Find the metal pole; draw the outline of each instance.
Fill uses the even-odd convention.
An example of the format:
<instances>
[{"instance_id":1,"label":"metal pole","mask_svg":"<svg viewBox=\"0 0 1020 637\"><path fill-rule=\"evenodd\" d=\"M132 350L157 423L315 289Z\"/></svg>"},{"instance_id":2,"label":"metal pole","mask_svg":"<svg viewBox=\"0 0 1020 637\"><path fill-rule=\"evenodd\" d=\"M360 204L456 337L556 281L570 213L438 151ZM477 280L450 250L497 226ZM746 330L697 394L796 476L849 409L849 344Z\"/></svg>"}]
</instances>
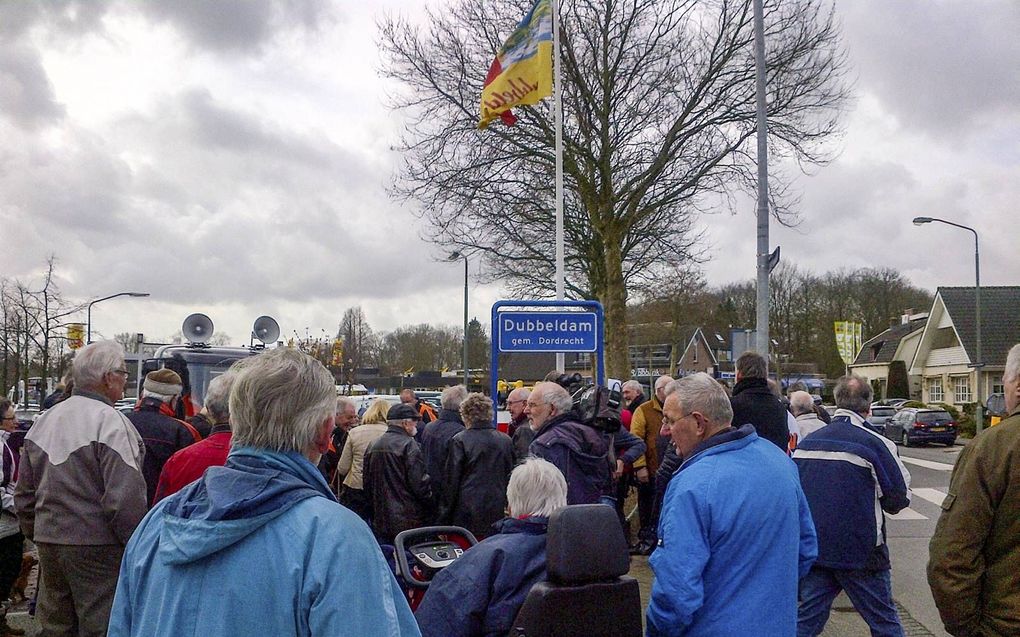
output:
<instances>
[{"instance_id":1,"label":"metal pole","mask_svg":"<svg viewBox=\"0 0 1020 637\"><path fill-rule=\"evenodd\" d=\"M552 0L554 76L554 117L555 139L555 226L556 292L558 301L563 301L565 296L564 232L563 205L563 158L561 82L559 0ZM556 355L556 369L561 373L565 371L565 354L559 351Z\"/></svg>"},{"instance_id":2,"label":"metal pole","mask_svg":"<svg viewBox=\"0 0 1020 637\"><path fill-rule=\"evenodd\" d=\"M463 369L463 382L466 387L468 384L468 315L469 311L468 282L468 258L466 254L464 256L464 315L463 319L464 323L463 355L462 359Z\"/></svg>"},{"instance_id":3,"label":"metal pole","mask_svg":"<svg viewBox=\"0 0 1020 637\"><path fill-rule=\"evenodd\" d=\"M754 20L754 37L756 68L757 140L758 195L757 200L757 253L756 350L768 363L770 338L769 333L769 220L768 197L767 134L766 78L765 59L763 5L761 0L753 0Z\"/></svg>"},{"instance_id":4,"label":"metal pole","mask_svg":"<svg viewBox=\"0 0 1020 637\"><path fill-rule=\"evenodd\" d=\"M146 297L150 296L149 293L127 292L122 292L97 299L90 302L87 307L87 323L86 344L91 344L91 310L93 305L98 303L104 301L123 296L142 297Z\"/></svg>"},{"instance_id":5,"label":"metal pole","mask_svg":"<svg viewBox=\"0 0 1020 637\"><path fill-rule=\"evenodd\" d=\"M981 318L981 300L980 267L978 233L973 229L969 229L974 233L975 243L975 277L976 281L975 298L976 330L976 359L975 363L976 371L976 385L977 401L975 410L976 424L976 433L982 433L984 412L983 405L983 384L982 380L983 368Z\"/></svg>"}]
</instances>

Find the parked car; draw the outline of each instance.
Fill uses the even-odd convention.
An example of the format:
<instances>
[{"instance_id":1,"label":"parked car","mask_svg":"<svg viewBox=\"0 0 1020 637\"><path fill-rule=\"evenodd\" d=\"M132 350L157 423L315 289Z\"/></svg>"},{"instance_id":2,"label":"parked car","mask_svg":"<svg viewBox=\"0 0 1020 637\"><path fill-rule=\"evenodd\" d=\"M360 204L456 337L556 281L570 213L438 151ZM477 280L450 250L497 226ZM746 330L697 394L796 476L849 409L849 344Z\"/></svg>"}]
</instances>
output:
<instances>
[{"instance_id":1,"label":"parked car","mask_svg":"<svg viewBox=\"0 0 1020 637\"><path fill-rule=\"evenodd\" d=\"M887 423L897 412L895 408L891 406L872 406L871 410L871 414L868 420L875 428L880 433L884 433L885 427Z\"/></svg>"},{"instance_id":2,"label":"parked car","mask_svg":"<svg viewBox=\"0 0 1020 637\"><path fill-rule=\"evenodd\" d=\"M950 446L954 445L958 432L958 425L947 411L942 409L932 409L904 408L886 422L884 434L887 438L908 447L931 442L937 442Z\"/></svg>"},{"instance_id":3,"label":"parked car","mask_svg":"<svg viewBox=\"0 0 1020 637\"><path fill-rule=\"evenodd\" d=\"M903 398L892 398L890 399L886 399L872 403L872 406L887 406L892 407L898 411L905 403L909 402L909 399Z\"/></svg>"}]
</instances>

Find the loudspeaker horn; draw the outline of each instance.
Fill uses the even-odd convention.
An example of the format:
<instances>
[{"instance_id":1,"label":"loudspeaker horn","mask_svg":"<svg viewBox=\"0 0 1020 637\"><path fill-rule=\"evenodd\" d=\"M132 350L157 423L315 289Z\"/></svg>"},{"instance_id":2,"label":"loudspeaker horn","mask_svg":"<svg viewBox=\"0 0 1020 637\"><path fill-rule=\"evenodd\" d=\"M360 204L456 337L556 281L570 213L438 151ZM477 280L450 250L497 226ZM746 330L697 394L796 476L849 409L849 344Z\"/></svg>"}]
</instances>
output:
<instances>
[{"instance_id":1,"label":"loudspeaker horn","mask_svg":"<svg viewBox=\"0 0 1020 637\"><path fill-rule=\"evenodd\" d=\"M188 316L185 320L182 326L183 335L189 342L199 344L206 343L212 337L214 326L212 321L207 315L200 313L195 313Z\"/></svg>"},{"instance_id":2,"label":"loudspeaker horn","mask_svg":"<svg viewBox=\"0 0 1020 637\"><path fill-rule=\"evenodd\" d=\"M253 324L252 331L254 338L266 344L276 341L280 334L280 329L276 320L269 316L264 315L257 318Z\"/></svg>"}]
</instances>

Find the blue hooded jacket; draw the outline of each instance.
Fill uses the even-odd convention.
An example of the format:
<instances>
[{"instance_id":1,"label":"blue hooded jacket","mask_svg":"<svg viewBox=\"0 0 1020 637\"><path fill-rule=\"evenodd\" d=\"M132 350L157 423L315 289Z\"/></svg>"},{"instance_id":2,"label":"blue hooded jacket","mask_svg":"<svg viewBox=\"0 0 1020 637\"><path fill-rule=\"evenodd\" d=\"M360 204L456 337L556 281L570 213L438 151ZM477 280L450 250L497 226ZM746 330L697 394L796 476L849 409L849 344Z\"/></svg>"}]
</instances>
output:
<instances>
[{"instance_id":1,"label":"blue hooded jacket","mask_svg":"<svg viewBox=\"0 0 1020 637\"><path fill-rule=\"evenodd\" d=\"M409 608L368 527L358 516L338 504L314 464L300 454L234 447L224 467L210 467L199 480L159 503L143 520L126 546L110 622L108 637L152 635L192 636L246 635L301 636L313 635L388 636L420 634Z\"/></svg>"},{"instance_id":2,"label":"blue hooded jacket","mask_svg":"<svg viewBox=\"0 0 1020 637\"><path fill-rule=\"evenodd\" d=\"M649 561L655 575L647 615L647 633L650 637L691 635L727 637L750 634L760 637L788 637L796 633L799 577L807 573L817 554L817 540L811 516L794 463L772 443L758 436L750 424L714 435L696 447L672 478L667 489L659 524L659 542Z\"/></svg>"}]
</instances>

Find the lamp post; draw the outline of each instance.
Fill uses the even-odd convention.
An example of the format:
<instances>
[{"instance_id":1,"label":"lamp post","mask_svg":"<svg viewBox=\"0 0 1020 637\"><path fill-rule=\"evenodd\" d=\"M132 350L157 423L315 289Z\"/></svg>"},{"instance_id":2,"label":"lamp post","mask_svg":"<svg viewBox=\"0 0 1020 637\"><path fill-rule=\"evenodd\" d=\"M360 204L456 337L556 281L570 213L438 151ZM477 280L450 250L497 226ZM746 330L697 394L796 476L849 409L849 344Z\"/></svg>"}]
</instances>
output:
<instances>
[{"instance_id":1,"label":"lamp post","mask_svg":"<svg viewBox=\"0 0 1020 637\"><path fill-rule=\"evenodd\" d=\"M464 259L464 305L463 328L463 350L462 355L463 377L463 382L467 387L468 383L468 312L469 308L468 285L468 259L467 255L459 251L454 251L450 255L448 260L453 261L462 258Z\"/></svg>"},{"instance_id":2,"label":"lamp post","mask_svg":"<svg viewBox=\"0 0 1020 637\"><path fill-rule=\"evenodd\" d=\"M151 295L149 293L129 292L122 292L104 297L92 301L88 304L87 311L87 336L86 340L87 344L91 343L91 314L92 306L100 302L123 296L140 297L147 297Z\"/></svg>"},{"instance_id":3,"label":"lamp post","mask_svg":"<svg viewBox=\"0 0 1020 637\"><path fill-rule=\"evenodd\" d=\"M966 230L974 234L975 252L975 310L976 332L976 360L971 364L976 370L976 385L975 389L977 396L975 412L976 422L976 432L980 433L983 429L983 421L984 411L982 401L983 392L982 373L984 364L982 354L981 321L981 298L979 244L978 233L973 228L938 218L920 216L913 218L913 224L919 226L933 222L937 222Z\"/></svg>"}]
</instances>

